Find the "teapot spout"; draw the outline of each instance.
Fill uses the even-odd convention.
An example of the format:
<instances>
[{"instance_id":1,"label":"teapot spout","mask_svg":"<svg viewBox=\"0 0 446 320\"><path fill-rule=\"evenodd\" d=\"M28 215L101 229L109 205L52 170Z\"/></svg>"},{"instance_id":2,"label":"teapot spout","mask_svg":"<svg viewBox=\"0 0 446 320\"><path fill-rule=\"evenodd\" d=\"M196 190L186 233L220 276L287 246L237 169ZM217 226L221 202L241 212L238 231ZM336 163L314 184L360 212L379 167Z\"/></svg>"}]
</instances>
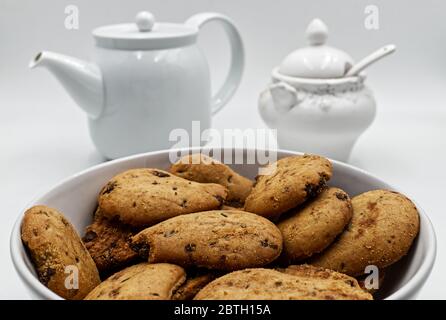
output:
<instances>
[{"instance_id":1,"label":"teapot spout","mask_svg":"<svg viewBox=\"0 0 446 320\"><path fill-rule=\"evenodd\" d=\"M42 51L36 55L29 65L31 69L38 67L45 67L58 79L76 103L92 118L96 118L101 114L103 107L103 89L102 76L98 67L93 64L85 62L79 59L56 53L46 51Z\"/></svg>"}]
</instances>

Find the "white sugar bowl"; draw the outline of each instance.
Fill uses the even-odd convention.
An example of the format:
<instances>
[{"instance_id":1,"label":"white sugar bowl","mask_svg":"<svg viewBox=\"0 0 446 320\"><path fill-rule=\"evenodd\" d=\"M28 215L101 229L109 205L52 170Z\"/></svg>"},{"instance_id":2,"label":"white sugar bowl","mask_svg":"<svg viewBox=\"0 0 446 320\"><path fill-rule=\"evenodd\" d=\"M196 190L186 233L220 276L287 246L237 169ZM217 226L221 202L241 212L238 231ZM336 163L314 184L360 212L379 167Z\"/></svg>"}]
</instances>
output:
<instances>
[{"instance_id":1,"label":"white sugar bowl","mask_svg":"<svg viewBox=\"0 0 446 320\"><path fill-rule=\"evenodd\" d=\"M280 65L272 70L272 83L260 94L259 103L259 112L264 121L270 128L277 129L277 137L280 148L324 155L336 160L347 161L354 145L359 136L367 129L375 118L376 104L371 91L364 85L365 73L360 73L355 76L345 76L354 63L352 58L346 53L338 49L326 45L328 31L326 26L320 19L315 19L309 25L306 32L306 36L309 43L308 47L298 49L287 56Z\"/></svg>"}]
</instances>

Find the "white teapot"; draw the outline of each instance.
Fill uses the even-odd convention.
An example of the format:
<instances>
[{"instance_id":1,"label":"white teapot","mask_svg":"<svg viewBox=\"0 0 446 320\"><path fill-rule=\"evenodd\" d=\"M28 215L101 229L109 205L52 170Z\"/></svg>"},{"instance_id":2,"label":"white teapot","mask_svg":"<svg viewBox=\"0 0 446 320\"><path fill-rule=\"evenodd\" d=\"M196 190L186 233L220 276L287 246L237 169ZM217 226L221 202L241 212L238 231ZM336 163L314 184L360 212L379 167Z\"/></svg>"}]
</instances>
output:
<instances>
[{"instance_id":1,"label":"white teapot","mask_svg":"<svg viewBox=\"0 0 446 320\"><path fill-rule=\"evenodd\" d=\"M278 67L274 68L272 72L272 83L260 94L259 103L259 111L262 118L269 127L277 129L278 143L280 148L324 155L331 158L343 161L347 160L355 142L372 122L375 116L376 106L372 93L364 84L365 74L361 72L354 76L345 76L354 64L353 59L346 53L325 44L327 39L328 31L326 26L320 19L315 19L309 25L306 32L306 36L310 46L296 50L287 56Z\"/></svg>"},{"instance_id":2,"label":"white teapot","mask_svg":"<svg viewBox=\"0 0 446 320\"><path fill-rule=\"evenodd\" d=\"M107 158L111 159L141 152L170 148L176 141L169 141L169 136L174 129L186 129L190 134L193 121L200 121L200 127L203 131L211 126L211 116L219 111L233 95L240 82L244 63L244 52L241 38L232 21L226 16L216 13L202 13L189 18L185 24L161 23L155 22L154 16L148 12L139 12L134 23L105 26L92 30L96 45L94 56L95 63L85 62L78 59L51 52L40 52L30 63L31 68L42 66L48 68L58 79L76 102L87 114L91 137L99 152ZM196 43L199 29L211 20L221 23L229 38L232 52L230 70L225 82L215 96L211 97L210 75L206 58Z\"/></svg>"}]
</instances>

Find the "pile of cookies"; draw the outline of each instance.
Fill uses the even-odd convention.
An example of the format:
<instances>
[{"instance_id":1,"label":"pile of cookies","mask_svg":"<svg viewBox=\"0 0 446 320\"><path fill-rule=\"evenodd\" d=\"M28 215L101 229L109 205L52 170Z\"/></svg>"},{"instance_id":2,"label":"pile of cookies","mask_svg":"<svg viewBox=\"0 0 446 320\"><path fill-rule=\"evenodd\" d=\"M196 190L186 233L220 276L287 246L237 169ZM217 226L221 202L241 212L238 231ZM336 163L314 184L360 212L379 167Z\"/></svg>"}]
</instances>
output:
<instances>
[{"instance_id":1,"label":"pile of cookies","mask_svg":"<svg viewBox=\"0 0 446 320\"><path fill-rule=\"evenodd\" d=\"M230 167L202 154L194 154L182 158L167 171L149 168L132 169L117 175L106 184L98 195L98 207L82 239L63 215L56 210L45 206L36 206L26 211L21 227L22 239L36 268L40 281L57 294L67 299L349 299L372 299L372 294L360 285L366 266L373 265L382 270L396 262L407 253L419 231L419 214L413 203L400 193L384 190L373 190L351 198L343 190L327 185L333 173L330 161L317 155L296 156L284 158L271 165L268 175L258 176L254 182L234 172ZM67 286L67 267L74 266L78 269L77 287Z\"/></svg>"}]
</instances>

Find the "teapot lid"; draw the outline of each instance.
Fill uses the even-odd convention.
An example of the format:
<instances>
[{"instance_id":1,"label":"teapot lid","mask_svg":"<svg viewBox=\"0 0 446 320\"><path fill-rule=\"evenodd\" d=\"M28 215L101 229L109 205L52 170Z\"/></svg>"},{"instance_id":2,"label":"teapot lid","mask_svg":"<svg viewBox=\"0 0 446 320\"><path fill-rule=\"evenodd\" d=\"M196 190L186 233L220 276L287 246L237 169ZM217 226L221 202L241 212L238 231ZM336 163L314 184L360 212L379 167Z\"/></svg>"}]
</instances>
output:
<instances>
[{"instance_id":1,"label":"teapot lid","mask_svg":"<svg viewBox=\"0 0 446 320\"><path fill-rule=\"evenodd\" d=\"M326 45L328 34L328 28L322 20L318 19L314 19L308 26L306 32L306 36L309 46L295 50L291 53L283 60L278 69L279 73L287 76L303 78L318 78L322 79L331 78L338 78L343 77L346 72L351 68L354 62L350 55L339 49Z\"/></svg>"},{"instance_id":2,"label":"teapot lid","mask_svg":"<svg viewBox=\"0 0 446 320\"><path fill-rule=\"evenodd\" d=\"M94 29L92 33L95 39L97 46L110 49L133 50L144 50L163 49L184 46L195 42L198 32L198 28L185 24L165 23L155 22L154 15L146 11L142 11L137 14L134 23L128 23L104 26Z\"/></svg>"}]
</instances>

